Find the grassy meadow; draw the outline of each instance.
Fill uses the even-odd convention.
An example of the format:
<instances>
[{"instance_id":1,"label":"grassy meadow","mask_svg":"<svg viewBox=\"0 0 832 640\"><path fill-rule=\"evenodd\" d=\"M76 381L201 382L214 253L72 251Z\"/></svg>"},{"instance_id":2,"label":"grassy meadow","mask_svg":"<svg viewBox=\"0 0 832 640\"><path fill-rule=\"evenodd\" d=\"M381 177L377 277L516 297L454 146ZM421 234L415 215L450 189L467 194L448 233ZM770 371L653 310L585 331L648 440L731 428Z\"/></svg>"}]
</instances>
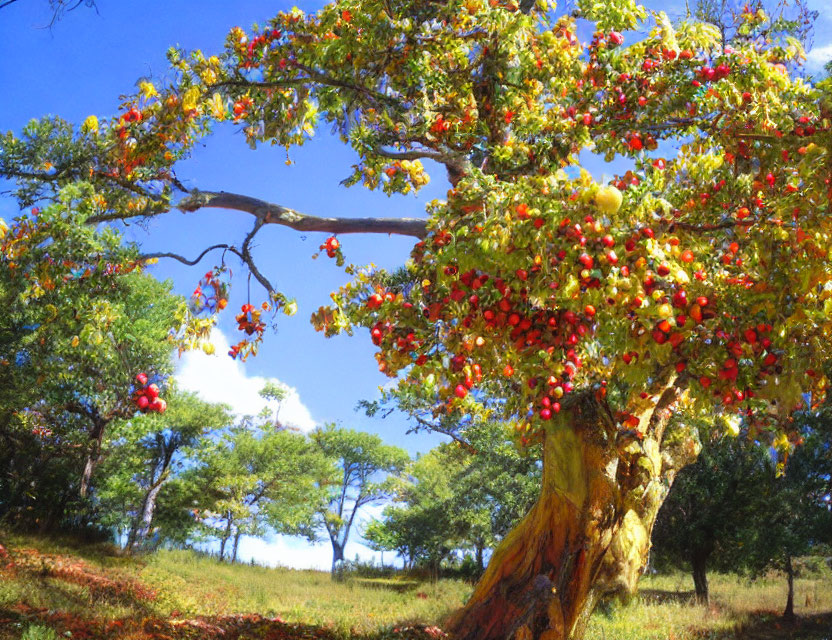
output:
<instances>
[{"instance_id":1,"label":"grassy meadow","mask_svg":"<svg viewBox=\"0 0 832 640\"><path fill-rule=\"evenodd\" d=\"M440 637L444 620L470 595L471 585L461 580L444 579L434 582L404 575L383 579L351 577L342 582L333 582L327 573L223 564L214 559L184 551L163 551L138 559L124 558L105 545L81 546L29 537L1 536L7 554L0 558L0 640L56 640L60 638L130 638L134 640L193 638L323 638L336 640L345 638ZM710 608L691 604L692 580L685 574L644 577L639 597L630 603L603 606L595 613L587 633L588 640L694 640L740 638L781 638L832 639L832 581L829 574L798 578L796 585L796 611L800 619L793 627L778 619L785 603L786 584L782 576L773 574L752 582L733 575L710 575L712 602Z\"/></svg>"}]
</instances>

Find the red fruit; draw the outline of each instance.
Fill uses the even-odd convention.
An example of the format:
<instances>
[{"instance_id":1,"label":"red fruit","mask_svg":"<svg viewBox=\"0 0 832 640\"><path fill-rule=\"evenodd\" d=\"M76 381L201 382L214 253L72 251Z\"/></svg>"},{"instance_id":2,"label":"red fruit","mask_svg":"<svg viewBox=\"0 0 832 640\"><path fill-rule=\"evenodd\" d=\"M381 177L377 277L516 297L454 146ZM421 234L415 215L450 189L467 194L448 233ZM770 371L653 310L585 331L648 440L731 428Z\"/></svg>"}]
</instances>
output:
<instances>
[{"instance_id":1,"label":"red fruit","mask_svg":"<svg viewBox=\"0 0 832 640\"><path fill-rule=\"evenodd\" d=\"M591 269L594 263L592 256L591 256L586 253L584 253L579 256L578 261L587 269Z\"/></svg>"},{"instance_id":2,"label":"red fruit","mask_svg":"<svg viewBox=\"0 0 832 640\"><path fill-rule=\"evenodd\" d=\"M676 363L675 368L677 372L678 373L682 373L685 369L687 364L683 361L681 361Z\"/></svg>"},{"instance_id":3,"label":"red fruit","mask_svg":"<svg viewBox=\"0 0 832 640\"><path fill-rule=\"evenodd\" d=\"M747 103L751 101L752 97L751 93L746 91L747 92L743 92L742 97L743 102Z\"/></svg>"},{"instance_id":4,"label":"red fruit","mask_svg":"<svg viewBox=\"0 0 832 640\"><path fill-rule=\"evenodd\" d=\"M550 420L552 416L552 412L550 408L545 408L540 411L540 415L541 419L546 420Z\"/></svg>"},{"instance_id":5,"label":"red fruit","mask_svg":"<svg viewBox=\"0 0 832 640\"><path fill-rule=\"evenodd\" d=\"M749 329L745 331L744 336L748 343L753 344L757 342L757 332L753 329Z\"/></svg>"},{"instance_id":6,"label":"red fruit","mask_svg":"<svg viewBox=\"0 0 832 640\"><path fill-rule=\"evenodd\" d=\"M150 401L147 396L143 395L137 398L136 403L137 406L140 411L147 411Z\"/></svg>"},{"instance_id":7,"label":"red fruit","mask_svg":"<svg viewBox=\"0 0 832 640\"><path fill-rule=\"evenodd\" d=\"M557 413L560 411L561 407L560 403L558 402L553 402L551 407L553 412Z\"/></svg>"},{"instance_id":8,"label":"red fruit","mask_svg":"<svg viewBox=\"0 0 832 640\"><path fill-rule=\"evenodd\" d=\"M147 384L148 376L144 373L139 373L135 378L137 384L143 387Z\"/></svg>"},{"instance_id":9,"label":"red fruit","mask_svg":"<svg viewBox=\"0 0 832 640\"><path fill-rule=\"evenodd\" d=\"M623 44L624 40L623 35L619 32L611 31L609 37L610 42L617 46Z\"/></svg>"},{"instance_id":10,"label":"red fruit","mask_svg":"<svg viewBox=\"0 0 832 640\"><path fill-rule=\"evenodd\" d=\"M455 388L454 393L458 398L462 398L466 397L468 393L468 389L462 384L458 384Z\"/></svg>"},{"instance_id":11,"label":"red fruit","mask_svg":"<svg viewBox=\"0 0 832 640\"><path fill-rule=\"evenodd\" d=\"M587 317L592 317L596 314L596 310L594 306L590 305L586 305L584 312Z\"/></svg>"},{"instance_id":12,"label":"red fruit","mask_svg":"<svg viewBox=\"0 0 832 640\"><path fill-rule=\"evenodd\" d=\"M156 411L161 414L165 412L167 405L165 399L157 398L153 403L156 407Z\"/></svg>"},{"instance_id":13,"label":"red fruit","mask_svg":"<svg viewBox=\"0 0 832 640\"><path fill-rule=\"evenodd\" d=\"M680 258L683 262L688 263L692 263L694 260L694 255L692 251L690 250L684 250L680 256Z\"/></svg>"},{"instance_id":14,"label":"red fruit","mask_svg":"<svg viewBox=\"0 0 832 640\"><path fill-rule=\"evenodd\" d=\"M528 272L524 269L520 269L516 270L516 272L517 277L522 281L523 281L527 280L528 276Z\"/></svg>"},{"instance_id":15,"label":"red fruit","mask_svg":"<svg viewBox=\"0 0 832 640\"><path fill-rule=\"evenodd\" d=\"M696 304L700 306L701 307L705 307L708 305L709 301L707 297L703 296L699 296L696 300Z\"/></svg>"},{"instance_id":16,"label":"red fruit","mask_svg":"<svg viewBox=\"0 0 832 640\"><path fill-rule=\"evenodd\" d=\"M670 268L665 264L660 264L657 268L657 274L662 277L668 276L670 272Z\"/></svg>"},{"instance_id":17,"label":"red fruit","mask_svg":"<svg viewBox=\"0 0 832 640\"><path fill-rule=\"evenodd\" d=\"M152 400L153 399L157 398L159 394L159 390L158 386L154 383L147 386L144 391L145 395Z\"/></svg>"},{"instance_id":18,"label":"red fruit","mask_svg":"<svg viewBox=\"0 0 832 640\"><path fill-rule=\"evenodd\" d=\"M503 374L505 377L509 377L513 376L514 372L514 370L512 366L507 364L504 368L503 370Z\"/></svg>"},{"instance_id":19,"label":"red fruit","mask_svg":"<svg viewBox=\"0 0 832 640\"><path fill-rule=\"evenodd\" d=\"M700 377L699 381L701 385L705 388L709 388L712 382L710 378L705 376L701 377Z\"/></svg>"},{"instance_id":20,"label":"red fruit","mask_svg":"<svg viewBox=\"0 0 832 640\"><path fill-rule=\"evenodd\" d=\"M628 144L629 148L633 151L640 151L643 147L643 142L639 136L634 136L630 138Z\"/></svg>"}]
</instances>

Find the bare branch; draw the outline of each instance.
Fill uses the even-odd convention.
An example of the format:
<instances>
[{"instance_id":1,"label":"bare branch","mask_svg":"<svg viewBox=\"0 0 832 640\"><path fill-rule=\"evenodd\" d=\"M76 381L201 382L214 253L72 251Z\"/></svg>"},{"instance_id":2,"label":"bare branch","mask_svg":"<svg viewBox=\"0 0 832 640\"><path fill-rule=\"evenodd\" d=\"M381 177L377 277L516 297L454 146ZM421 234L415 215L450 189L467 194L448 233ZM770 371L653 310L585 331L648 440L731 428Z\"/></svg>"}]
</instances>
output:
<instances>
[{"instance_id":1,"label":"bare branch","mask_svg":"<svg viewBox=\"0 0 832 640\"><path fill-rule=\"evenodd\" d=\"M424 238L427 232L425 220L416 218L347 218L321 217L304 214L290 208L248 196L225 192L193 191L190 195L179 202L177 207L184 212L192 212L204 208L222 208L245 212L257 217L261 224L278 224L303 232L322 232L335 234L360 233L373 233L403 235Z\"/></svg>"},{"instance_id":2,"label":"bare branch","mask_svg":"<svg viewBox=\"0 0 832 640\"><path fill-rule=\"evenodd\" d=\"M169 258L174 259L188 266L194 266L200 262L209 252L219 249L227 250L239 255L241 254L232 246L227 244L218 244L207 248L194 259L190 260L178 254L169 252L158 252L142 254L139 259L146 260L164 258Z\"/></svg>"}]
</instances>

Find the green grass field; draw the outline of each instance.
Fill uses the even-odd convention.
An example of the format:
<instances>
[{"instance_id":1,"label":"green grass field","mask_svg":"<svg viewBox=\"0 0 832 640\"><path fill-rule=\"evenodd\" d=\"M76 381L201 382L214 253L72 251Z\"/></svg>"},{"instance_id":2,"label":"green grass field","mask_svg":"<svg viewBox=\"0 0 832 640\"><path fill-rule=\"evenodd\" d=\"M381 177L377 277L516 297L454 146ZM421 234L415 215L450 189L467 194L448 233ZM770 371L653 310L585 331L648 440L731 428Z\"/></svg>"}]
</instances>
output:
<instances>
[{"instance_id":1,"label":"green grass field","mask_svg":"<svg viewBox=\"0 0 832 640\"><path fill-rule=\"evenodd\" d=\"M37 538L6 536L0 538L9 555L0 559L0 639L52 640L60 637L153 639L172 638L337 638L436 637L446 617L466 600L472 585L459 580L440 580L434 583L406 576L384 579L349 578L343 582L333 582L326 573L222 564L213 559L185 551L163 551L138 560L121 557L108 546L76 546ZM591 640L693 640L733 638L781 638L832 639L832 579L820 577L798 579L796 605L800 620L796 626L784 625L778 616L785 603L786 583L776 574L753 582L730 575L711 575L712 607L691 605L692 581L686 574L645 577L639 598L630 603L602 607L594 616L586 637Z\"/></svg>"}]
</instances>

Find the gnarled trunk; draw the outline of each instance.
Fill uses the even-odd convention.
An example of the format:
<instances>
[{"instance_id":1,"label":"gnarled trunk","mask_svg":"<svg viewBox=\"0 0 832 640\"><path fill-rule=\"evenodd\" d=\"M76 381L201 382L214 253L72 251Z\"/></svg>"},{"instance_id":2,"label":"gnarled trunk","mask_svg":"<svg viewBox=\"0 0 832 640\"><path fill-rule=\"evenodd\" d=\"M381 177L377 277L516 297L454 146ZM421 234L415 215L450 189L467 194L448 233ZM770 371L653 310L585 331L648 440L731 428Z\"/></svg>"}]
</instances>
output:
<instances>
[{"instance_id":1,"label":"gnarled trunk","mask_svg":"<svg viewBox=\"0 0 832 640\"><path fill-rule=\"evenodd\" d=\"M622 516L620 492L615 479L614 425L604 406L594 400L582 402L559 416L552 426L547 427L544 444L542 489L537 502L519 525L509 533L495 551L469 602L451 624L457 640L502 640L506 638L553 640L569 638L582 611L604 556L619 526Z\"/></svg>"},{"instance_id":2,"label":"gnarled trunk","mask_svg":"<svg viewBox=\"0 0 832 640\"><path fill-rule=\"evenodd\" d=\"M650 536L658 511L678 470L698 455L698 445L689 435L664 443L665 430L681 392L670 380L642 413L641 440L616 428L605 402L588 395L560 414L545 434L541 496L527 516L499 545L467 605L451 620L451 629L459 640L520 639L561 640L582 638L594 606L602 597L612 594L634 595L638 579L649 557Z\"/></svg>"}]
</instances>

